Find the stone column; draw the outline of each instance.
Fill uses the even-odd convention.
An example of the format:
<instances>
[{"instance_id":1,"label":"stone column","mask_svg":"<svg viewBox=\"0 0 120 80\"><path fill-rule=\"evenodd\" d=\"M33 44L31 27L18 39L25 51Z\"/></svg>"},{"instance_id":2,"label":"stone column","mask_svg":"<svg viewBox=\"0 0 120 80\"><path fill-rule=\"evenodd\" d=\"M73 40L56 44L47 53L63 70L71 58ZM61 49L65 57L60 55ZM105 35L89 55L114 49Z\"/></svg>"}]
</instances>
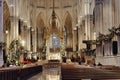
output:
<instances>
[{"instance_id":1,"label":"stone column","mask_svg":"<svg viewBox=\"0 0 120 80\"><path fill-rule=\"evenodd\" d=\"M95 21L96 33L98 37L100 31L101 34L102 33L103 21L103 7L102 0L95 0Z\"/></svg>"},{"instance_id":2,"label":"stone column","mask_svg":"<svg viewBox=\"0 0 120 80\"><path fill-rule=\"evenodd\" d=\"M18 37L18 18L16 17L11 17L11 41L15 40L16 39L17 41Z\"/></svg>"},{"instance_id":3,"label":"stone column","mask_svg":"<svg viewBox=\"0 0 120 80\"><path fill-rule=\"evenodd\" d=\"M30 28L29 28L26 26L22 26L21 38L22 42L23 40L24 42L22 46L26 47L24 48L30 51L31 46L30 43L30 39L31 41L30 36Z\"/></svg>"},{"instance_id":4,"label":"stone column","mask_svg":"<svg viewBox=\"0 0 120 80\"><path fill-rule=\"evenodd\" d=\"M118 49L117 60L117 66L120 66L120 36L117 35L118 45L117 43L118 48L116 49Z\"/></svg>"},{"instance_id":5,"label":"stone column","mask_svg":"<svg viewBox=\"0 0 120 80\"><path fill-rule=\"evenodd\" d=\"M76 51L77 49L77 45L76 47L77 43L77 28L75 28L73 32L73 51Z\"/></svg>"},{"instance_id":6,"label":"stone column","mask_svg":"<svg viewBox=\"0 0 120 80\"><path fill-rule=\"evenodd\" d=\"M27 45L26 44L27 41L26 40L27 35L26 34L26 28L27 28L25 24L26 23L22 24L20 29L21 29L20 42L21 40L22 47L23 45L26 50L26 46L29 46Z\"/></svg>"},{"instance_id":7,"label":"stone column","mask_svg":"<svg viewBox=\"0 0 120 80\"><path fill-rule=\"evenodd\" d=\"M95 23L96 33L96 37L100 36L99 35L99 31L101 34L103 31L103 0L95 0L95 17L94 15L95 19ZM103 46L102 45L98 45L97 43L96 48L96 63L101 62L103 63L104 59L103 61L103 55L102 57L103 51Z\"/></svg>"},{"instance_id":8,"label":"stone column","mask_svg":"<svg viewBox=\"0 0 120 80\"><path fill-rule=\"evenodd\" d=\"M102 44L96 44L96 48L97 46L96 51L96 56L103 56L102 51L103 53Z\"/></svg>"},{"instance_id":9,"label":"stone column","mask_svg":"<svg viewBox=\"0 0 120 80\"><path fill-rule=\"evenodd\" d=\"M113 13L112 9L113 5L112 4L112 0L103 0L104 5L103 6L103 31L102 29L103 33L104 34L106 34L104 35L109 34L109 30L108 29L113 27L113 20L112 22L113 18L112 15L113 17L112 13ZM112 41L111 40L106 40L108 41L105 41L104 48L105 52L105 55L112 56ZM106 51L106 49L107 49L107 50Z\"/></svg>"},{"instance_id":10,"label":"stone column","mask_svg":"<svg viewBox=\"0 0 120 80\"><path fill-rule=\"evenodd\" d=\"M118 42L118 54L116 55L120 56L120 36L117 36Z\"/></svg>"},{"instance_id":11,"label":"stone column","mask_svg":"<svg viewBox=\"0 0 120 80\"><path fill-rule=\"evenodd\" d=\"M78 47L78 51L79 50L81 49L80 45L82 41L81 37L82 39L82 37L81 33L80 35L81 31L80 27L78 27L78 45L77 43Z\"/></svg>"},{"instance_id":12,"label":"stone column","mask_svg":"<svg viewBox=\"0 0 120 80\"><path fill-rule=\"evenodd\" d=\"M37 36L35 28L32 32L32 37L33 43L32 41L33 45L33 52L36 52L37 50L37 45L36 44L37 40Z\"/></svg>"},{"instance_id":13,"label":"stone column","mask_svg":"<svg viewBox=\"0 0 120 80\"><path fill-rule=\"evenodd\" d=\"M103 55L104 51L103 53L103 47L102 43L100 44L96 44L96 57L95 61L97 65L99 62L103 64L104 64L105 60L104 62L104 53Z\"/></svg>"},{"instance_id":14,"label":"stone column","mask_svg":"<svg viewBox=\"0 0 120 80\"><path fill-rule=\"evenodd\" d=\"M90 40L94 40L94 33L93 20L93 15L90 15Z\"/></svg>"},{"instance_id":15,"label":"stone column","mask_svg":"<svg viewBox=\"0 0 120 80\"><path fill-rule=\"evenodd\" d=\"M114 14L114 25L115 27L119 26L120 22L120 0L112 0L113 2Z\"/></svg>"},{"instance_id":16,"label":"stone column","mask_svg":"<svg viewBox=\"0 0 120 80\"><path fill-rule=\"evenodd\" d=\"M25 32L25 41L26 49L30 51L31 46L30 41L31 40L30 37L30 28L27 28Z\"/></svg>"},{"instance_id":17,"label":"stone column","mask_svg":"<svg viewBox=\"0 0 120 80\"><path fill-rule=\"evenodd\" d=\"M96 34L98 37L99 33L100 31L102 33L103 19L102 21L103 15L103 9L102 0L95 0L95 20ZM103 50L102 45L96 45L96 53L97 51L96 55L98 56L102 56Z\"/></svg>"},{"instance_id":18,"label":"stone column","mask_svg":"<svg viewBox=\"0 0 120 80\"><path fill-rule=\"evenodd\" d=\"M112 52L111 45L112 47L111 41L104 41L104 52L105 54L103 55L107 56L111 56L112 54L111 50Z\"/></svg>"},{"instance_id":19,"label":"stone column","mask_svg":"<svg viewBox=\"0 0 120 80\"><path fill-rule=\"evenodd\" d=\"M90 4L89 0L85 0L85 17L86 15L85 20L85 30L86 36L86 40L90 40Z\"/></svg>"},{"instance_id":20,"label":"stone column","mask_svg":"<svg viewBox=\"0 0 120 80\"><path fill-rule=\"evenodd\" d=\"M91 16L87 15L85 21L85 28L86 36L86 40L90 40L90 17Z\"/></svg>"},{"instance_id":21,"label":"stone column","mask_svg":"<svg viewBox=\"0 0 120 80\"><path fill-rule=\"evenodd\" d=\"M3 0L0 0L0 43L3 43L4 42L3 33ZM4 63L3 59L3 55L2 44L0 46L0 65L1 67Z\"/></svg>"}]
</instances>

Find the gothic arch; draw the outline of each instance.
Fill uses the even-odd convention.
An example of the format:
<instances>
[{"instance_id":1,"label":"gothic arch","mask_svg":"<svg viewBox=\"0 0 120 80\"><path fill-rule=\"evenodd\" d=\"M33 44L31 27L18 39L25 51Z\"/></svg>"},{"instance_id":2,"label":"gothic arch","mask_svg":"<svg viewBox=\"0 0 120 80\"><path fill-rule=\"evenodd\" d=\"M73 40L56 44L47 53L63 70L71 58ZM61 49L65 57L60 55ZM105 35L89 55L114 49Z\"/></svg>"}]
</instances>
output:
<instances>
[{"instance_id":1,"label":"gothic arch","mask_svg":"<svg viewBox=\"0 0 120 80\"><path fill-rule=\"evenodd\" d=\"M68 12L65 19L64 27L66 35L66 47L68 48L72 48L73 44L73 40L72 42L73 38L72 29L72 18L70 14Z\"/></svg>"},{"instance_id":2,"label":"gothic arch","mask_svg":"<svg viewBox=\"0 0 120 80\"><path fill-rule=\"evenodd\" d=\"M6 47L8 48L10 43L10 37L11 33L10 35L11 31L10 33L11 29L11 24L10 17L10 13L8 5L6 1L4 1L3 4L3 27L4 35L4 39L7 45ZM8 33L9 33L9 34L8 35Z\"/></svg>"},{"instance_id":3,"label":"gothic arch","mask_svg":"<svg viewBox=\"0 0 120 80\"><path fill-rule=\"evenodd\" d=\"M41 15L43 13L39 13L39 15L37 17L36 25L37 39L37 47L38 51L42 49L44 41L44 37L45 29L45 25Z\"/></svg>"},{"instance_id":4,"label":"gothic arch","mask_svg":"<svg viewBox=\"0 0 120 80\"><path fill-rule=\"evenodd\" d=\"M61 22L59 17L55 12L57 22L58 24L57 28L60 29L62 28ZM51 25L50 23L52 19L52 14L51 14L48 19L48 24L49 22L48 28L52 26Z\"/></svg>"},{"instance_id":5,"label":"gothic arch","mask_svg":"<svg viewBox=\"0 0 120 80\"><path fill-rule=\"evenodd\" d=\"M65 23L66 19L68 15L71 17L71 21L72 19L72 17L69 11L66 11L63 18L63 26Z\"/></svg>"}]
</instances>

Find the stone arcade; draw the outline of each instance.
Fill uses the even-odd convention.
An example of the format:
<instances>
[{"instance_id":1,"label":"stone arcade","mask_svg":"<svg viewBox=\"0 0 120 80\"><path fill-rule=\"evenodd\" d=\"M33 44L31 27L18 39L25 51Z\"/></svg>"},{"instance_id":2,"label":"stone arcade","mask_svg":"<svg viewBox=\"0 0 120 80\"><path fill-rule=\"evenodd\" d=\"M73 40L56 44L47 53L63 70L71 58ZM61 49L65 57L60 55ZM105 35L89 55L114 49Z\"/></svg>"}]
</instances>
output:
<instances>
[{"instance_id":1,"label":"stone arcade","mask_svg":"<svg viewBox=\"0 0 120 80\"><path fill-rule=\"evenodd\" d=\"M105 67L99 67L99 69L108 68L114 70L118 69L119 71L120 61L120 0L0 0L0 67L7 67L14 66L18 67L31 64L40 65L44 67L44 69L54 67L58 67L58 73L62 75L65 80L69 80L68 73L69 69L74 69L70 71L78 75L82 73L89 73L89 71L98 72L98 77L94 76L92 72L91 75L86 78L95 79L99 79L101 76L101 79L106 78L102 75L102 71L96 70L95 66L99 63ZM76 77L80 79L85 79L85 75L82 76L75 76L70 77L76 79ZM105 74L109 72L106 71L104 74L109 76L105 79L110 79L111 74ZM81 68L81 73L77 73L76 68ZM112 76L116 79L120 78L117 73L114 74L118 77ZM88 70L88 72L82 71L83 69ZM8 80L6 79L3 76L2 80ZM61 72L59 72L59 69L62 69ZM87 66L92 67L91 69ZM69 76L72 75L74 74L69 74ZM50 75L49 73L48 71L48 75ZM96 78L90 77L92 76ZM98 70L98 65L97 68ZM21 72L22 74L22 69Z\"/></svg>"}]
</instances>

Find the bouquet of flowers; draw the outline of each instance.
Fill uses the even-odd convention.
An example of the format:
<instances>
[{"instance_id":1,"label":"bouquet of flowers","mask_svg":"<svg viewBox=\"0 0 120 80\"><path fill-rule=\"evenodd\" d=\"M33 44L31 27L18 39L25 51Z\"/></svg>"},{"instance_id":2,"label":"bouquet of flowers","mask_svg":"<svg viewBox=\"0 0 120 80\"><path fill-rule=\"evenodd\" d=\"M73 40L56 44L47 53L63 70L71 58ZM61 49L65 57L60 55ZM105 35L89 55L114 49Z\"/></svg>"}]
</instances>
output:
<instances>
[{"instance_id":1,"label":"bouquet of flowers","mask_svg":"<svg viewBox=\"0 0 120 80\"><path fill-rule=\"evenodd\" d=\"M109 29L110 32L115 34L116 35L120 36L120 24L119 27L115 28L117 27L112 27L112 29Z\"/></svg>"},{"instance_id":2,"label":"bouquet of flowers","mask_svg":"<svg viewBox=\"0 0 120 80\"><path fill-rule=\"evenodd\" d=\"M104 34L99 33L99 35L97 39L99 41L110 41L114 36L114 34L112 33L104 35Z\"/></svg>"}]
</instances>

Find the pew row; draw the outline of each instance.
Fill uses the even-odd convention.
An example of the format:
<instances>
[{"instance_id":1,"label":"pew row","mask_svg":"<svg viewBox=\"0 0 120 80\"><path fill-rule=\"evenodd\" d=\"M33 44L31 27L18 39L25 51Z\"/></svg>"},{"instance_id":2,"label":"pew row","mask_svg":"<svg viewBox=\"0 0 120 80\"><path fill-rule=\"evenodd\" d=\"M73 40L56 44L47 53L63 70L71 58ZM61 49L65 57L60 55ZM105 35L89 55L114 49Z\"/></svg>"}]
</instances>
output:
<instances>
[{"instance_id":1,"label":"pew row","mask_svg":"<svg viewBox=\"0 0 120 80\"><path fill-rule=\"evenodd\" d=\"M62 65L61 70L62 80L75 80L88 79L92 79L90 80L95 79L120 79L120 68L117 69L119 70L114 69L115 67L113 69L113 66L111 70L110 68L108 69L107 67L107 70L105 66L103 70L103 66L102 68L90 67L85 67L87 66L82 67L73 65Z\"/></svg>"},{"instance_id":2,"label":"pew row","mask_svg":"<svg viewBox=\"0 0 120 80\"><path fill-rule=\"evenodd\" d=\"M35 66L21 67L8 68L4 68L0 69L0 80L26 80L32 76L40 72L42 72L42 65L35 65Z\"/></svg>"}]
</instances>

